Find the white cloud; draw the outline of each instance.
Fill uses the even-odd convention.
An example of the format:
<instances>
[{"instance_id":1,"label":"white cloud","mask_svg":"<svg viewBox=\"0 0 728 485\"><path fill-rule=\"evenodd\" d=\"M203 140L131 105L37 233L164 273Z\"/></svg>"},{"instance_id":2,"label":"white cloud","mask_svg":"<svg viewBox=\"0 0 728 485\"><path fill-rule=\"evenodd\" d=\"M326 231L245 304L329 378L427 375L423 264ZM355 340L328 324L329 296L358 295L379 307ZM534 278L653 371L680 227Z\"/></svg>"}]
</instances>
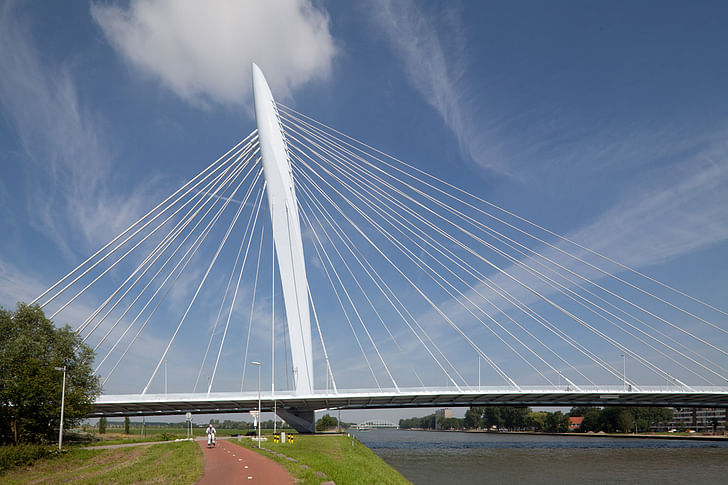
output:
<instances>
[{"instance_id":1,"label":"white cloud","mask_svg":"<svg viewBox=\"0 0 728 485\"><path fill-rule=\"evenodd\" d=\"M196 104L216 103L246 105L251 88L251 63L256 62L265 73L274 93L284 97L294 88L312 80L327 78L337 49L329 31L329 18L325 12L315 7L307 0L268 0L264 2L243 2L232 0L214 0L203 2L188 0L133 0L129 8L92 4L91 14L119 54L136 68L155 78L184 100Z\"/></svg>"}]
</instances>

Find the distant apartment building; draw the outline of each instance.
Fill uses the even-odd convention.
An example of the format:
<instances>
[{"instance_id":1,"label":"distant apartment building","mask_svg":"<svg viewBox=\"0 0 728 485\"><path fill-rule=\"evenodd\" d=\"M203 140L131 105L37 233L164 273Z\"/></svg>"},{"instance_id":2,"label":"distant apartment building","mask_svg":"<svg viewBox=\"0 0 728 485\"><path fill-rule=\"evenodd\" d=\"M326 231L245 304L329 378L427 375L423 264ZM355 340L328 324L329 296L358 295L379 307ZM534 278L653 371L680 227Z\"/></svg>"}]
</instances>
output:
<instances>
[{"instance_id":1,"label":"distant apartment building","mask_svg":"<svg viewBox=\"0 0 728 485\"><path fill-rule=\"evenodd\" d=\"M670 428L680 429L684 428L700 432L714 432L726 433L726 421L728 418L728 409L718 408L673 408L674 415L672 420L669 424Z\"/></svg>"},{"instance_id":2,"label":"distant apartment building","mask_svg":"<svg viewBox=\"0 0 728 485\"><path fill-rule=\"evenodd\" d=\"M444 408L446 409L439 409L435 411L435 430L440 429L440 425L439 422L440 418L452 418L453 416L452 409L448 408Z\"/></svg>"}]
</instances>

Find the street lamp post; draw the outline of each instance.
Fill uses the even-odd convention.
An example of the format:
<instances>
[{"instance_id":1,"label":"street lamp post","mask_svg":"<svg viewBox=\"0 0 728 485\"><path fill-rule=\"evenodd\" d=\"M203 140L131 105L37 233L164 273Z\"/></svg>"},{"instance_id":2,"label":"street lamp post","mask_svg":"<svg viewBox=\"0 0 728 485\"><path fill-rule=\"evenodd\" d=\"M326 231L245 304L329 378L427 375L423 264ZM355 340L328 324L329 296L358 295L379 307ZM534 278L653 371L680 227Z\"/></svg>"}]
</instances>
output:
<instances>
[{"instance_id":1,"label":"street lamp post","mask_svg":"<svg viewBox=\"0 0 728 485\"><path fill-rule=\"evenodd\" d=\"M54 367L54 369L63 372L62 395L61 410L60 417L59 440L58 447L60 451L62 448L63 426L64 418L65 390L66 378L66 366L61 367Z\"/></svg>"},{"instance_id":2,"label":"street lamp post","mask_svg":"<svg viewBox=\"0 0 728 485\"><path fill-rule=\"evenodd\" d=\"M262 366L260 362L254 361L249 362L253 365L258 366L259 373L258 380L258 448L262 447L261 446L261 426L262 422L261 407L261 368Z\"/></svg>"}]
</instances>

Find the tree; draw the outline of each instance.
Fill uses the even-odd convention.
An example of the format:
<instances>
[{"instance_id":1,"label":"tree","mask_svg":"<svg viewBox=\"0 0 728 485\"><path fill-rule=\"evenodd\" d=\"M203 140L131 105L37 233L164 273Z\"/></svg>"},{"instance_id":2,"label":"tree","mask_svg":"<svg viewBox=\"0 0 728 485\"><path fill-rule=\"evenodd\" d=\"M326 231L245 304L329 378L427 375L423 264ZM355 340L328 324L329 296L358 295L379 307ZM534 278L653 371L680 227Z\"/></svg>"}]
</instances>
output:
<instances>
[{"instance_id":1,"label":"tree","mask_svg":"<svg viewBox=\"0 0 728 485\"><path fill-rule=\"evenodd\" d=\"M316 431L324 431L336 427L339 421L335 418L330 416L329 414L326 414L316 422Z\"/></svg>"},{"instance_id":2,"label":"tree","mask_svg":"<svg viewBox=\"0 0 728 485\"><path fill-rule=\"evenodd\" d=\"M124 434L130 434L130 419L127 415L124 419Z\"/></svg>"},{"instance_id":3,"label":"tree","mask_svg":"<svg viewBox=\"0 0 728 485\"><path fill-rule=\"evenodd\" d=\"M526 424L526 418L531 409L524 407L514 407L506 406L501 409L501 415L503 418L503 425L510 430L515 430L523 428Z\"/></svg>"},{"instance_id":4,"label":"tree","mask_svg":"<svg viewBox=\"0 0 728 485\"><path fill-rule=\"evenodd\" d=\"M620 431L625 432L630 432L634 427L634 418L629 408L621 407L607 407L602 410L600 417L600 429L608 433L611 433Z\"/></svg>"},{"instance_id":5,"label":"tree","mask_svg":"<svg viewBox=\"0 0 728 485\"><path fill-rule=\"evenodd\" d=\"M482 427L482 423L483 407L470 407L465 413L464 422L464 426L469 429L476 429Z\"/></svg>"},{"instance_id":6,"label":"tree","mask_svg":"<svg viewBox=\"0 0 728 485\"><path fill-rule=\"evenodd\" d=\"M438 420L439 428L445 430L462 429L463 425L464 419L457 418L453 417L449 418L441 417Z\"/></svg>"},{"instance_id":7,"label":"tree","mask_svg":"<svg viewBox=\"0 0 728 485\"><path fill-rule=\"evenodd\" d=\"M599 411L599 408L587 406L577 406L572 408L568 414L572 417L586 417L591 411L595 410Z\"/></svg>"},{"instance_id":8,"label":"tree","mask_svg":"<svg viewBox=\"0 0 728 485\"><path fill-rule=\"evenodd\" d=\"M600 418L602 411L597 408L585 408L586 410L580 415L584 418L582 422L580 427L580 431L585 432L597 432L601 430L600 423ZM570 415L575 416L575 414L570 413Z\"/></svg>"},{"instance_id":9,"label":"tree","mask_svg":"<svg viewBox=\"0 0 728 485\"><path fill-rule=\"evenodd\" d=\"M546 426L546 422L547 412L532 412L527 413L525 420L525 425L535 431L540 432L544 430Z\"/></svg>"},{"instance_id":10,"label":"tree","mask_svg":"<svg viewBox=\"0 0 728 485\"><path fill-rule=\"evenodd\" d=\"M106 432L107 422L107 418L103 417L101 417L98 422L99 434L105 434Z\"/></svg>"},{"instance_id":11,"label":"tree","mask_svg":"<svg viewBox=\"0 0 728 485\"><path fill-rule=\"evenodd\" d=\"M483 414L483 423L488 427L495 426L500 429L504 424L505 421L501 413L501 408L497 407L485 407Z\"/></svg>"},{"instance_id":12,"label":"tree","mask_svg":"<svg viewBox=\"0 0 728 485\"><path fill-rule=\"evenodd\" d=\"M568 427L569 423L568 416L563 414L561 411L557 411L553 413L547 413L545 421L545 429L547 432L564 433L568 431Z\"/></svg>"},{"instance_id":13,"label":"tree","mask_svg":"<svg viewBox=\"0 0 728 485\"><path fill-rule=\"evenodd\" d=\"M672 410L668 408L652 407L638 407L634 408L631 408L630 411L634 418L635 424L639 430L647 431L652 426L666 426L672 420L673 416Z\"/></svg>"},{"instance_id":14,"label":"tree","mask_svg":"<svg viewBox=\"0 0 728 485\"><path fill-rule=\"evenodd\" d=\"M435 429L435 414L431 414L423 417L415 417L404 419L400 419L399 424L400 428L405 429L419 428L422 429Z\"/></svg>"},{"instance_id":15,"label":"tree","mask_svg":"<svg viewBox=\"0 0 728 485\"><path fill-rule=\"evenodd\" d=\"M53 368L66 366L67 371L66 380L64 427L69 428L76 424L87 415L101 388L97 378L92 372L93 352L70 327L56 328L38 305L26 305L19 302L14 313L0 308L0 402L0 443L36 442L55 439L59 425L62 385L62 374Z\"/></svg>"}]
</instances>

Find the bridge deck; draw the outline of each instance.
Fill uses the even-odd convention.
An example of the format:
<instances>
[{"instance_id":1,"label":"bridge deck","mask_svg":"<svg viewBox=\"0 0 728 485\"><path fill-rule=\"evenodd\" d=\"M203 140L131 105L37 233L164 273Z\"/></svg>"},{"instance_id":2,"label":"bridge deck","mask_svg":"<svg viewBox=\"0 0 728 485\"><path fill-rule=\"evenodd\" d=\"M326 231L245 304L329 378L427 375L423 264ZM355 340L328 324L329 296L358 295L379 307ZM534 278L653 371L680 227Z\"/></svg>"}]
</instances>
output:
<instances>
[{"instance_id":1,"label":"bridge deck","mask_svg":"<svg viewBox=\"0 0 728 485\"><path fill-rule=\"evenodd\" d=\"M441 389L437 390L407 389L378 391L341 391L337 393L318 393L302 396L286 393L277 393L274 400L270 392L261 395L261 406L264 411L272 411L275 403L276 407L303 410L314 410L330 408L361 409L372 409L416 407L519 406L649 406L684 407L728 407L728 387L715 387L687 391L675 388L626 392L622 389L608 388L576 391L566 390L469 390ZM249 393L205 393L128 395L102 395L94 404L90 417L142 416L182 414L189 412L197 414L238 413L258 409L258 394Z\"/></svg>"}]
</instances>

